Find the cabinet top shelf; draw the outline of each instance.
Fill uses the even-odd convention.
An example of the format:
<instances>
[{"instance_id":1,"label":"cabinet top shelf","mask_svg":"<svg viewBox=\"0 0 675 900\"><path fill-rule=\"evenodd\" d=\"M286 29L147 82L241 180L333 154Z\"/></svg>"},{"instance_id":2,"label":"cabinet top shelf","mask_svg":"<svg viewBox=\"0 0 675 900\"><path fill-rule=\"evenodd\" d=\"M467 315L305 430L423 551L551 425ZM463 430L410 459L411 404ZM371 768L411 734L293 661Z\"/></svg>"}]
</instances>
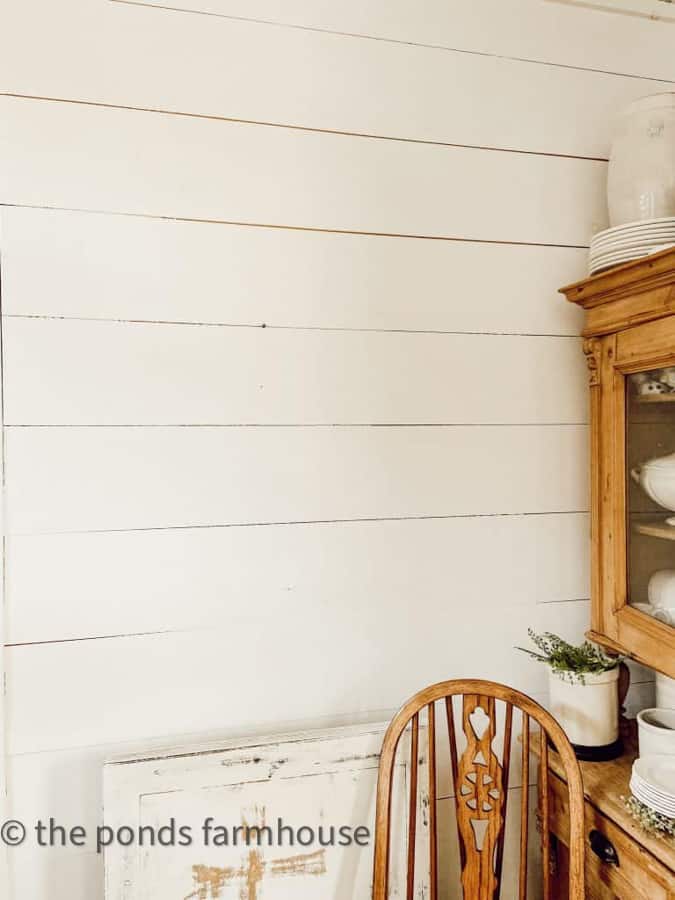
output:
<instances>
[{"instance_id":1,"label":"cabinet top shelf","mask_svg":"<svg viewBox=\"0 0 675 900\"><path fill-rule=\"evenodd\" d=\"M675 541L675 526L668 525L663 519L644 522L637 522L633 523L633 527L636 532L643 535Z\"/></svg>"},{"instance_id":2,"label":"cabinet top shelf","mask_svg":"<svg viewBox=\"0 0 675 900\"><path fill-rule=\"evenodd\" d=\"M675 392L669 393L646 395L637 395L635 399L638 403L643 404L668 403L675 403Z\"/></svg>"}]
</instances>

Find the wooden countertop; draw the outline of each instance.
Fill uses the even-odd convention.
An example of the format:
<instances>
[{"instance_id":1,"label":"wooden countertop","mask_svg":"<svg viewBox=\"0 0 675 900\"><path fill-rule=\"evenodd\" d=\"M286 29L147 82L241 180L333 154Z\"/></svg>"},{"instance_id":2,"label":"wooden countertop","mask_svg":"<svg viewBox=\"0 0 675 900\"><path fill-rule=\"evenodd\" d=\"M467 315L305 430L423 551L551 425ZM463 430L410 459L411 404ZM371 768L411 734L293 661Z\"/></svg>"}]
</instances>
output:
<instances>
[{"instance_id":1,"label":"wooden countertop","mask_svg":"<svg viewBox=\"0 0 675 900\"><path fill-rule=\"evenodd\" d=\"M629 786L632 765L637 755L637 736L635 722L629 722L623 736L626 749L622 756L614 760L606 762L580 762L585 797L598 811L617 825L633 839L670 869L675 871L675 838L655 837L646 832L632 817L625 807L622 797L631 797ZM549 768L564 781L564 773L558 754L551 750L549 754ZM530 747L538 748L539 740L530 740Z\"/></svg>"}]
</instances>

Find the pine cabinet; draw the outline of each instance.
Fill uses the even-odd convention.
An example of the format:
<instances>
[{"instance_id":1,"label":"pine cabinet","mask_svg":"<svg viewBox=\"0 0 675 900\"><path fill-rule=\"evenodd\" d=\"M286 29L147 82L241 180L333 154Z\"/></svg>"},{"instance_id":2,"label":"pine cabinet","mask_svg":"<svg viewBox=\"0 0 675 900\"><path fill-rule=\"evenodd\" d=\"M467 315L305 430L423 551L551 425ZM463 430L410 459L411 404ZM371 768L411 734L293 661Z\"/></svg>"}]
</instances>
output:
<instances>
[{"instance_id":1,"label":"pine cabinet","mask_svg":"<svg viewBox=\"0 0 675 900\"><path fill-rule=\"evenodd\" d=\"M675 678L675 248L596 275L562 289L568 300L585 309L583 349L588 363L590 400L590 426L592 579L591 584L592 612L589 638Z\"/></svg>"}]
</instances>

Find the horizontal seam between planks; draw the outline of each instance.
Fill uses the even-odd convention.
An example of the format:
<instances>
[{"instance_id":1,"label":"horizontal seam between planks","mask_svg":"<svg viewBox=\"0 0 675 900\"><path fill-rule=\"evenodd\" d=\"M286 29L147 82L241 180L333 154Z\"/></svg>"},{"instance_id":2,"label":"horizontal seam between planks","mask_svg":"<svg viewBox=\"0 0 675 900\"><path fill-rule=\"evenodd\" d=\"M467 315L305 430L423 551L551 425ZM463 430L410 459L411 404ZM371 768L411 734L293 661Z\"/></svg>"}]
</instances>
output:
<instances>
[{"instance_id":1,"label":"horizontal seam between planks","mask_svg":"<svg viewBox=\"0 0 675 900\"><path fill-rule=\"evenodd\" d=\"M4 644L5 649L14 648L92 641L143 637L163 635L194 633L198 634L206 630L212 631L212 625L206 625L202 628L171 629L167 630L149 631L76 637L50 639L31 641L9 642Z\"/></svg>"},{"instance_id":2,"label":"horizontal seam between planks","mask_svg":"<svg viewBox=\"0 0 675 900\"><path fill-rule=\"evenodd\" d=\"M212 620L208 625L172 629L143 631L141 632L119 633L58 638L29 641L6 642L3 646L7 649L46 646L96 641L109 640L142 638L159 636L188 635L199 635L208 632L231 630L237 627L238 622L231 620L219 624L217 620ZM654 679L640 681L631 681L631 687L640 684L654 684ZM510 604L508 609L514 609L526 607L528 603ZM580 602L578 601L558 601L562 602Z\"/></svg>"},{"instance_id":3,"label":"horizontal seam between planks","mask_svg":"<svg viewBox=\"0 0 675 900\"><path fill-rule=\"evenodd\" d=\"M216 619L212 619L209 623L202 626L191 626L180 628L126 633L126 632L107 634L94 634L83 636L7 642L3 645L5 649L46 646L96 641L179 635L199 635L205 632L213 633L215 631L236 628L239 623L234 620L220 622ZM642 681L631 681L631 686L642 684L654 684L653 679ZM509 609L529 606L526 602L519 604L511 604ZM549 605L553 602L580 602L582 601L553 601L545 605Z\"/></svg>"},{"instance_id":4,"label":"horizontal seam between planks","mask_svg":"<svg viewBox=\"0 0 675 900\"><path fill-rule=\"evenodd\" d=\"M568 603L590 602L590 597L586 596L584 597L576 597L553 600L535 600L535 606L547 607L555 604Z\"/></svg>"},{"instance_id":5,"label":"horizontal seam between planks","mask_svg":"<svg viewBox=\"0 0 675 900\"><path fill-rule=\"evenodd\" d=\"M479 422L403 422L342 422L272 423L221 423L217 422L171 423L156 422L142 423L126 423L122 422L102 423L33 423L5 422L3 427L7 429L169 429L236 429L240 428L261 429L282 428L286 429L321 428L333 429L352 428L384 428L388 429L423 428L549 428L587 427L587 421L554 422Z\"/></svg>"},{"instance_id":6,"label":"horizontal seam between planks","mask_svg":"<svg viewBox=\"0 0 675 900\"><path fill-rule=\"evenodd\" d=\"M443 45L426 43L314 26L251 17L231 15L205 10L201 10L142 2L142 0L108 0L122 5L137 6L150 9L211 17L311 32L329 34L344 37L388 43L405 46L411 46L447 52L523 63L619 77L630 78L667 84L673 83L672 79L667 79L597 68L535 59L526 57L512 56L486 51L471 50ZM663 18L659 20L669 24L672 20ZM644 15L645 18L656 19L654 16ZM604 13L610 11L603 8Z\"/></svg>"},{"instance_id":7,"label":"horizontal seam between planks","mask_svg":"<svg viewBox=\"0 0 675 900\"><path fill-rule=\"evenodd\" d=\"M589 244L563 244L548 242L524 241L458 237L454 236L372 231L353 229L343 229L315 226L266 223L157 214L58 206L0 202L0 208L12 208L118 216L132 218L148 219L158 221L216 225L246 228L253 228L342 235L440 241L511 246L547 247L551 248L589 250Z\"/></svg>"},{"instance_id":8,"label":"horizontal seam between planks","mask_svg":"<svg viewBox=\"0 0 675 900\"><path fill-rule=\"evenodd\" d=\"M517 154L523 155L607 163L609 158L548 151L527 150L518 148L463 143L363 132L326 128L225 116L215 114L197 113L154 107L135 106L126 104L10 92L2 91L0 97L82 106L105 109L127 111L219 122L229 124L246 125L344 137L441 147L446 148Z\"/></svg>"},{"instance_id":9,"label":"horizontal seam between planks","mask_svg":"<svg viewBox=\"0 0 675 900\"><path fill-rule=\"evenodd\" d=\"M175 525L114 528L76 529L56 531L6 532L7 538L90 534L145 533L163 531L178 531L216 529L330 525L411 521L439 521L461 519L517 518L535 516L587 515L589 510L547 510L542 512L480 513L399 516L381 516L335 519L297 520Z\"/></svg>"},{"instance_id":10,"label":"horizontal seam between planks","mask_svg":"<svg viewBox=\"0 0 675 900\"><path fill-rule=\"evenodd\" d=\"M71 321L141 325L170 325L215 328L239 328L302 331L399 334L446 335L492 337L560 338L582 340L578 333L516 332L428 329L343 326L317 326L278 324L264 322L256 323L236 323L207 321L117 318L113 317L52 314L4 313L2 319L18 319L48 321Z\"/></svg>"}]
</instances>

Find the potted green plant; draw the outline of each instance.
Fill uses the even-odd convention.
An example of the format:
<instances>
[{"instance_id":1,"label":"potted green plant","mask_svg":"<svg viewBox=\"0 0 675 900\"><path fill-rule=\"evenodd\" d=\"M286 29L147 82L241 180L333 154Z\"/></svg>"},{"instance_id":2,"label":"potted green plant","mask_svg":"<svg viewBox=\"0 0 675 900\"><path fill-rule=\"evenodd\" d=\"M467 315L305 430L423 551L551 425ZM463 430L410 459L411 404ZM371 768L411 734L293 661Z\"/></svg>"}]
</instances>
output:
<instances>
[{"instance_id":1,"label":"potted green plant","mask_svg":"<svg viewBox=\"0 0 675 900\"><path fill-rule=\"evenodd\" d=\"M579 758L596 760L611 759L620 754L622 748L619 736L619 702L618 687L621 659L607 654L599 647L587 641L576 646L549 632L538 634L528 628L528 634L536 649L517 648L549 667L549 708L566 732Z\"/></svg>"}]
</instances>

